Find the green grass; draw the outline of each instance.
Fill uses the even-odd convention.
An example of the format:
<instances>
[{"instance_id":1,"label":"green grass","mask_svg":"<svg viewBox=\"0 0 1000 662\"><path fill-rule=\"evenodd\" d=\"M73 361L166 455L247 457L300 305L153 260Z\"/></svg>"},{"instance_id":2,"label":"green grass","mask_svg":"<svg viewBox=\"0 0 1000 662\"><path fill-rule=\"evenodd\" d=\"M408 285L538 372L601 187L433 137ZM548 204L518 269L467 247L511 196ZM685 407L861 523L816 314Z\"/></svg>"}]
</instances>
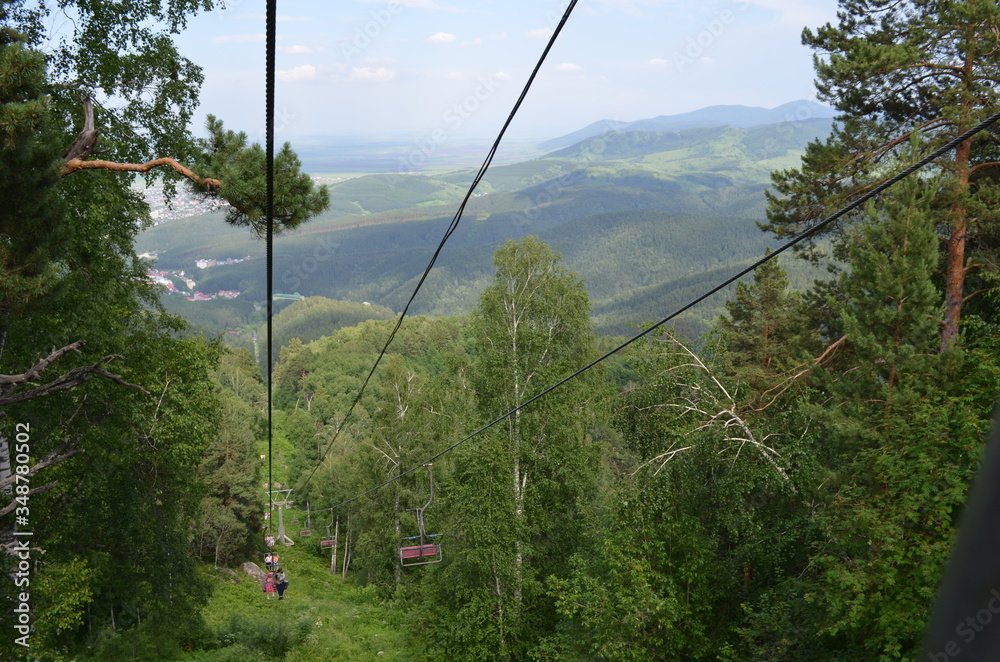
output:
<instances>
[{"instance_id":1,"label":"green grass","mask_svg":"<svg viewBox=\"0 0 1000 662\"><path fill-rule=\"evenodd\" d=\"M267 599L255 580L241 573L237 584L230 576L210 570L205 571L213 588L212 597L203 612L204 620L214 642L212 646L174 658L170 662L267 662L274 660L289 662L348 660L353 661L376 660L389 662L414 659L416 655L408 646L401 612L380 604L373 591L357 587L340 577L329 574L329 557L322 558L310 549L318 545L319 537L315 535L295 546L279 548L283 566L288 570L289 586L284 600Z\"/></svg>"}]
</instances>

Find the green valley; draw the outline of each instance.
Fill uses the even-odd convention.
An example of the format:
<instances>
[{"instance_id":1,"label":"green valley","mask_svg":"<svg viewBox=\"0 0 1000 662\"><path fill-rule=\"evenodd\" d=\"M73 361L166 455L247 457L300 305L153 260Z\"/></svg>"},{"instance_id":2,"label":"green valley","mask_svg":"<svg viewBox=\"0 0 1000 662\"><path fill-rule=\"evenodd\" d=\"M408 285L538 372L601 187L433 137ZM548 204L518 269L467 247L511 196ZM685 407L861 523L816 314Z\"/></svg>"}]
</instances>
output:
<instances>
[{"instance_id":1,"label":"green valley","mask_svg":"<svg viewBox=\"0 0 1000 662\"><path fill-rule=\"evenodd\" d=\"M664 317L687 297L696 295L761 255L770 242L755 226L763 219L764 193L771 170L795 164L807 142L830 131L830 120L817 119L744 128L728 126L688 129L675 133L609 132L531 160L491 168L467 205L463 219L411 309L415 314L454 315L468 311L492 274L489 257L504 239L535 235L561 252L568 265L584 278L595 306L595 321L600 334L623 334L635 324ZM377 304L398 311L405 302L471 182L471 171L458 171L430 174L370 174L335 183L330 188L330 208L303 228L284 233L275 240L275 291ZM247 255L247 262L202 271L197 278L200 291L239 290L241 301L264 302L263 246L244 232L227 227L211 214L162 223L141 233L136 247L158 253L157 268L193 270L193 260L216 256ZM167 306L215 333L255 322L251 308L222 316L208 312L208 306L235 306L214 302L171 303ZM697 335L721 311L722 295L686 316L684 325ZM806 285L823 271L792 260L786 264L796 282Z\"/></svg>"}]
</instances>

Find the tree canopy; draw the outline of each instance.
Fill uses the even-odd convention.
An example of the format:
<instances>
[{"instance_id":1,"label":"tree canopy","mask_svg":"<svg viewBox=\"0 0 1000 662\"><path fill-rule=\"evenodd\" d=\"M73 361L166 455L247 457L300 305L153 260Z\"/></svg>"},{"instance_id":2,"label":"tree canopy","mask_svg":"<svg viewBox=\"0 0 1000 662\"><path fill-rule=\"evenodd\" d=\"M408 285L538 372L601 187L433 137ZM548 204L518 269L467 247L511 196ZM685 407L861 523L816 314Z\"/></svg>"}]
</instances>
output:
<instances>
[{"instance_id":1,"label":"tree canopy","mask_svg":"<svg viewBox=\"0 0 1000 662\"><path fill-rule=\"evenodd\" d=\"M761 226L780 237L798 233L857 195L865 192L901 168L969 130L994 112L1000 100L1000 64L995 55L1000 43L1000 10L994 2L974 0L963 2L845 0L839 4L838 24L803 30L803 43L818 52L814 57L818 96L840 111L831 137L809 144L801 167L773 173L773 193L769 193L768 222ZM960 143L956 150L940 157L935 164L945 176L936 181L938 193L925 201L934 216L941 241L942 276L945 286L945 306L940 346L943 351L958 339L963 304L979 287L969 288L978 270L995 263L997 209L998 205L996 127ZM910 149L910 139L916 132L925 137L916 153Z\"/></svg>"}]
</instances>

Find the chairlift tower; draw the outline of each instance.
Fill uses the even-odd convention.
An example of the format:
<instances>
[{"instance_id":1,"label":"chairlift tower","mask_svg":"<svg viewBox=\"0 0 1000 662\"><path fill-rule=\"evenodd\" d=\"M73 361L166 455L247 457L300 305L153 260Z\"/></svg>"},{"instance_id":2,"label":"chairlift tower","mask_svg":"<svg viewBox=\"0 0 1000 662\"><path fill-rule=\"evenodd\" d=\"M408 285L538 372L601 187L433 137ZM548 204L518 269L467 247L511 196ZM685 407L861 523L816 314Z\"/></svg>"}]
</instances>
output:
<instances>
[{"instance_id":1,"label":"chairlift tower","mask_svg":"<svg viewBox=\"0 0 1000 662\"><path fill-rule=\"evenodd\" d=\"M278 516L278 525L277 540L287 547L296 544L285 532L283 516L284 509L290 506L294 503L289 497L292 489L285 489L273 490L266 492L269 496L271 506L277 508Z\"/></svg>"}]
</instances>

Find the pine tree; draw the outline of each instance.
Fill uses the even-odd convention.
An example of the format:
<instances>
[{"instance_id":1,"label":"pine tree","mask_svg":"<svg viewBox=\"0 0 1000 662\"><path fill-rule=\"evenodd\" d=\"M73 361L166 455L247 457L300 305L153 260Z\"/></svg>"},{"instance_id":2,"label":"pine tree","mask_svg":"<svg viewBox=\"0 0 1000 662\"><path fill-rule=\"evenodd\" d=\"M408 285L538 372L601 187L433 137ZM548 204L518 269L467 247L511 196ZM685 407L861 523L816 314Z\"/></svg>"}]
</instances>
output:
<instances>
[{"instance_id":1,"label":"pine tree","mask_svg":"<svg viewBox=\"0 0 1000 662\"><path fill-rule=\"evenodd\" d=\"M65 246L67 227L63 220L66 208L58 192L59 173L58 134L53 128L46 109L45 88L45 61L42 54L29 48L24 37L11 29L0 27L0 233L5 239L0 246L0 328L6 329L5 322L9 315L19 311L51 289L58 274L58 261ZM4 334L0 333L0 352L2 352Z\"/></svg>"},{"instance_id":2,"label":"pine tree","mask_svg":"<svg viewBox=\"0 0 1000 662\"><path fill-rule=\"evenodd\" d=\"M727 361L737 381L746 385L748 391L740 398L758 408L766 407L781 393L785 374L806 351L813 349L814 340L806 330L806 322L800 294L789 290L787 273L774 258L755 269L753 284L737 283L734 299L725 303L727 313L717 321L719 339Z\"/></svg>"},{"instance_id":3,"label":"pine tree","mask_svg":"<svg viewBox=\"0 0 1000 662\"><path fill-rule=\"evenodd\" d=\"M776 172L772 177L776 194L769 194L769 223L762 227L781 236L795 234L886 177L906 157L918 158L975 126L995 110L1000 99L995 81L1000 80L1000 63L994 55L1000 44L1000 9L995 2L980 0L941 3L925 1L841 0L838 24L804 31L803 42L821 54L815 57L819 98L834 105L840 113L831 138L809 144L800 169ZM940 341L942 351L953 345L958 337L968 274L980 264L973 251L994 250L997 191L994 181L998 160L994 129L967 140L935 163L945 175L939 194L925 202L940 214L945 286L945 306ZM914 131L927 137L918 154L909 154L907 144Z\"/></svg>"},{"instance_id":4,"label":"pine tree","mask_svg":"<svg viewBox=\"0 0 1000 662\"><path fill-rule=\"evenodd\" d=\"M954 521L973 471L980 442L977 437L989 415L981 394L965 392L958 375L965 371L977 381L987 374L957 348L944 355L936 353L943 306L932 279L937 260L937 243L932 215L927 212L927 200L938 193L937 181L912 179L901 184L880 208L868 207L868 222L850 232L846 249L850 269L841 277L844 299L830 302L841 318L848 344L838 367L815 372L818 399L805 409L813 420L817 446L827 458L827 505L817 511L815 522L821 537L805 571L804 599L815 607L812 636L829 648L828 659L909 659L918 652L925 619L954 534Z\"/></svg>"}]
</instances>

